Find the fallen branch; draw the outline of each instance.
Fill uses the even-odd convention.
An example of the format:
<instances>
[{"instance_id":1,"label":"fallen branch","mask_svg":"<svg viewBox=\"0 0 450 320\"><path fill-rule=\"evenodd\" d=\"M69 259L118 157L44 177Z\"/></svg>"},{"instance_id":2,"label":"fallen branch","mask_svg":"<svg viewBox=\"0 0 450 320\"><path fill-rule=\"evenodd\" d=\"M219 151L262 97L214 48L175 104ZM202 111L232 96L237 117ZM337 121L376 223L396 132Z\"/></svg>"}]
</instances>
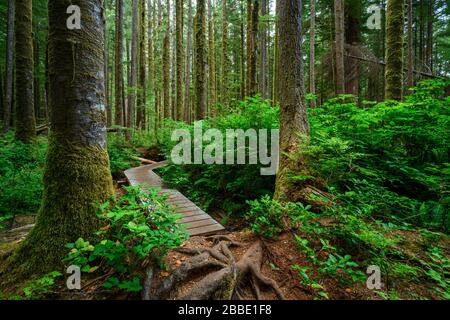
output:
<instances>
[{"instance_id":1,"label":"fallen branch","mask_svg":"<svg viewBox=\"0 0 450 320\"><path fill-rule=\"evenodd\" d=\"M134 160L139 161L143 164L148 164L153 165L151 164L156 164L157 162L143 158L138 157L134 156L129 157Z\"/></svg>"}]
</instances>

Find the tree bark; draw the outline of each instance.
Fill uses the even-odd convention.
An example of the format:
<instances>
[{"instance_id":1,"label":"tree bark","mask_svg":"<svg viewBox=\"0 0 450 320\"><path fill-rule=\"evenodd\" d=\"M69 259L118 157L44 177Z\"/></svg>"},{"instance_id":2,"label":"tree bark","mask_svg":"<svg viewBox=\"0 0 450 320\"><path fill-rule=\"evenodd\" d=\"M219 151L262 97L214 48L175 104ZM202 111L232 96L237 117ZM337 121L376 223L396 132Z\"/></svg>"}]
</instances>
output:
<instances>
[{"instance_id":1,"label":"tree bark","mask_svg":"<svg viewBox=\"0 0 450 320\"><path fill-rule=\"evenodd\" d=\"M300 164L290 159L288 155L292 155L300 151L302 141L298 134L309 135L309 126L305 100L303 72L302 51L302 12L300 0L278 0L277 5L279 8L279 58L278 80L283 84L278 87L278 96L280 103L280 155L279 170L277 175L275 193L275 199L285 201L289 201L294 191L294 187L292 183L289 179L289 174L297 170Z\"/></svg>"},{"instance_id":2,"label":"tree bark","mask_svg":"<svg viewBox=\"0 0 450 320\"><path fill-rule=\"evenodd\" d=\"M138 49L139 21L139 0L133 0L132 5L132 28L131 51L131 60L130 85L131 91L128 97L127 116L127 128L134 128L135 122L135 113L136 97L137 75L138 53ZM128 130L127 132L127 138L131 138Z\"/></svg>"},{"instance_id":3,"label":"tree bark","mask_svg":"<svg viewBox=\"0 0 450 320\"><path fill-rule=\"evenodd\" d=\"M388 0L386 16L386 59L385 82L385 98L388 100L402 100L403 96L403 54L404 32L404 0Z\"/></svg>"},{"instance_id":4,"label":"tree bark","mask_svg":"<svg viewBox=\"0 0 450 320\"><path fill-rule=\"evenodd\" d=\"M206 56L206 15L205 0L197 0L197 12L195 20L195 96L196 102L195 107L196 119L201 120L206 118L207 104L206 77L206 63L207 65Z\"/></svg>"},{"instance_id":5,"label":"tree bark","mask_svg":"<svg viewBox=\"0 0 450 320\"><path fill-rule=\"evenodd\" d=\"M125 116L124 114L123 97L122 98L123 91L123 83L124 79L123 70L123 23L124 7L123 0L116 0L116 21L115 44L115 124L119 126L123 126L125 124L124 120Z\"/></svg>"},{"instance_id":6,"label":"tree bark","mask_svg":"<svg viewBox=\"0 0 450 320\"><path fill-rule=\"evenodd\" d=\"M414 85L414 61L413 40L413 29L412 31L413 23L413 2L412 0L408 0L408 87L413 87Z\"/></svg>"},{"instance_id":7,"label":"tree bark","mask_svg":"<svg viewBox=\"0 0 450 320\"><path fill-rule=\"evenodd\" d=\"M176 120L181 121L183 120L184 116L183 110L184 106L183 93L183 74L184 58L183 37L184 23L184 19L183 0L176 0Z\"/></svg>"},{"instance_id":8,"label":"tree bark","mask_svg":"<svg viewBox=\"0 0 450 320\"><path fill-rule=\"evenodd\" d=\"M113 188L106 143L106 127L104 73L104 28L103 1L99 0L49 0L49 56L51 133L44 177L44 193L36 225L9 262L16 266L6 268L24 276L37 275L56 270L63 266L61 259L67 255L65 244L76 241L80 236L90 241L99 226L96 203L103 203L113 195ZM66 26L66 15L62 14L71 3L80 6L83 22L83 28L79 30L69 30Z\"/></svg>"},{"instance_id":9,"label":"tree bark","mask_svg":"<svg viewBox=\"0 0 450 320\"><path fill-rule=\"evenodd\" d=\"M163 98L164 114L164 118L171 118L172 114L170 94L170 67L171 61L170 56L170 28L171 30L170 23L170 0L167 0L166 17L167 29L164 37L163 44L163 64L162 62L163 70Z\"/></svg>"},{"instance_id":10,"label":"tree bark","mask_svg":"<svg viewBox=\"0 0 450 320\"><path fill-rule=\"evenodd\" d=\"M11 121L12 104L13 94L13 85L14 77L13 79L14 53L14 10L14 0L8 0L7 26L6 55L6 66L5 89L5 100L3 114L3 132L5 133L9 130Z\"/></svg>"},{"instance_id":11,"label":"tree bark","mask_svg":"<svg viewBox=\"0 0 450 320\"><path fill-rule=\"evenodd\" d=\"M214 25L215 25L211 0L208 0L208 69L209 73L208 78L208 87L209 91L208 100L208 115L211 115L211 110L213 106L217 103L216 88L216 60L215 53L216 55L215 48L215 36Z\"/></svg>"},{"instance_id":12,"label":"tree bark","mask_svg":"<svg viewBox=\"0 0 450 320\"><path fill-rule=\"evenodd\" d=\"M246 95L251 96L256 94L258 90L257 81L257 50L258 46L257 41L258 32L259 12L259 0L248 0L247 11L248 16L247 27L247 91Z\"/></svg>"},{"instance_id":13,"label":"tree bark","mask_svg":"<svg viewBox=\"0 0 450 320\"><path fill-rule=\"evenodd\" d=\"M192 63L192 23L193 25L192 18L192 0L189 0L188 7L188 20L187 27L188 31L187 36L186 62L185 83L185 90L184 111L184 120L189 123L191 120L191 85Z\"/></svg>"},{"instance_id":14,"label":"tree bark","mask_svg":"<svg viewBox=\"0 0 450 320\"><path fill-rule=\"evenodd\" d=\"M136 127L143 131L146 127L146 61L147 61L145 53L146 53L146 30L147 26L145 22L146 22L146 0L140 0L139 7L140 18L139 21L139 78L138 91L137 108L137 112Z\"/></svg>"},{"instance_id":15,"label":"tree bark","mask_svg":"<svg viewBox=\"0 0 450 320\"><path fill-rule=\"evenodd\" d=\"M345 77L344 54L344 11L343 0L334 0L335 24L335 46L336 68L336 94L345 94Z\"/></svg>"},{"instance_id":16,"label":"tree bark","mask_svg":"<svg viewBox=\"0 0 450 320\"><path fill-rule=\"evenodd\" d=\"M309 76L310 94L314 95L316 94L315 75L315 27L316 19L315 0L310 0L310 57L309 72ZM311 99L311 108L316 108L316 99Z\"/></svg>"},{"instance_id":17,"label":"tree bark","mask_svg":"<svg viewBox=\"0 0 450 320\"><path fill-rule=\"evenodd\" d=\"M36 124L34 108L34 97L33 82L34 76L33 72L34 62L33 50L32 27L32 0L16 0L15 5L15 95L16 111L15 134L16 139L25 143L29 143L36 137Z\"/></svg>"}]
</instances>

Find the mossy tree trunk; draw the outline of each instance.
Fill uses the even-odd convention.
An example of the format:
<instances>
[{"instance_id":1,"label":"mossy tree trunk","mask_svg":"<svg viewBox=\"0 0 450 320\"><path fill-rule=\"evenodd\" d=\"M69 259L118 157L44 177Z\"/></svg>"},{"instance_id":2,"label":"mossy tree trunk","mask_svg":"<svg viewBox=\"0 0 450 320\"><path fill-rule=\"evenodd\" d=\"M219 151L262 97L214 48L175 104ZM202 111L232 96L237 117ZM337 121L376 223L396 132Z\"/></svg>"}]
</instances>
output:
<instances>
[{"instance_id":1,"label":"mossy tree trunk","mask_svg":"<svg viewBox=\"0 0 450 320\"><path fill-rule=\"evenodd\" d=\"M124 26L123 23L124 7L123 0L116 0L116 16L115 45L115 111L115 124L119 126L124 126L125 122L124 120L126 115L124 114L125 108L124 109L123 89L124 85L123 62L123 30Z\"/></svg>"},{"instance_id":2,"label":"mossy tree trunk","mask_svg":"<svg viewBox=\"0 0 450 320\"><path fill-rule=\"evenodd\" d=\"M386 19L386 60L385 83L385 98L389 100L402 100L403 96L403 62L404 26L404 0L388 0L387 6Z\"/></svg>"},{"instance_id":3,"label":"mossy tree trunk","mask_svg":"<svg viewBox=\"0 0 450 320\"><path fill-rule=\"evenodd\" d=\"M34 63L32 29L32 0L16 0L15 3L15 97L16 109L15 114L16 118L15 125L15 136L17 140L27 143L29 143L36 137L36 123L34 109L34 97L33 82L34 76L33 71Z\"/></svg>"},{"instance_id":4,"label":"mossy tree trunk","mask_svg":"<svg viewBox=\"0 0 450 320\"><path fill-rule=\"evenodd\" d=\"M309 126L305 100L302 55L302 46L301 1L297 0L279 0L277 4L279 7L279 37L278 70L277 79L283 84L279 86L277 96L280 103L280 156L279 169L276 181L275 199L283 201L289 201L295 190L293 185L288 176L297 170L301 163L295 162L288 157L298 152L301 147L301 138L299 138L299 134L309 135Z\"/></svg>"},{"instance_id":5,"label":"mossy tree trunk","mask_svg":"<svg viewBox=\"0 0 450 320\"><path fill-rule=\"evenodd\" d=\"M183 0L176 0L176 120L182 121L184 117L183 109L184 105L183 86L183 76L184 56L183 39L183 35L184 25L183 27L184 20L183 16L184 16Z\"/></svg>"},{"instance_id":6,"label":"mossy tree trunk","mask_svg":"<svg viewBox=\"0 0 450 320\"><path fill-rule=\"evenodd\" d=\"M197 13L195 19L195 100L195 107L196 119L199 120L205 119L207 110L206 77L206 13L205 0L197 0Z\"/></svg>"},{"instance_id":7,"label":"mossy tree trunk","mask_svg":"<svg viewBox=\"0 0 450 320\"><path fill-rule=\"evenodd\" d=\"M5 86L5 98L3 114L3 132L6 133L10 127L12 106L13 90L13 85L14 77L13 79L14 51L14 0L8 0L7 24L6 57L6 63Z\"/></svg>"},{"instance_id":8,"label":"mossy tree trunk","mask_svg":"<svg viewBox=\"0 0 450 320\"><path fill-rule=\"evenodd\" d=\"M208 69L209 73L208 80L208 86L209 90L208 99L208 115L212 115L211 114L212 107L216 104L217 100L216 91L216 63L215 40L215 24L213 14L213 9L211 0L208 0Z\"/></svg>"},{"instance_id":9,"label":"mossy tree trunk","mask_svg":"<svg viewBox=\"0 0 450 320\"><path fill-rule=\"evenodd\" d=\"M15 271L24 276L38 274L58 269L62 264L61 259L67 255L66 244L74 241L81 237L92 239L94 231L98 229L99 225L96 215L96 203L103 203L113 195L113 188L106 143L106 120L104 76L104 34L103 0L49 0L49 56L51 131L44 178L44 190L41 208L38 214L36 225L18 250L9 260L16 265ZM68 30L66 26L66 15L62 14L70 4L79 5L83 19L82 30Z\"/></svg>"}]
</instances>

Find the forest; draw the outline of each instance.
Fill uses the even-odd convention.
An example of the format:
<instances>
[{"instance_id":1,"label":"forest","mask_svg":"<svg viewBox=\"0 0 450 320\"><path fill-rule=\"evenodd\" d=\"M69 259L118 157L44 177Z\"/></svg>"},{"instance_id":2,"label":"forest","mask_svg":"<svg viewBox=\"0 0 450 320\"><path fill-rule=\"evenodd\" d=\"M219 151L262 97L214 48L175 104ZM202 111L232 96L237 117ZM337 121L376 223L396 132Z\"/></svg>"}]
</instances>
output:
<instances>
[{"instance_id":1,"label":"forest","mask_svg":"<svg viewBox=\"0 0 450 320\"><path fill-rule=\"evenodd\" d=\"M0 9L0 300L361 300L450 300L450 0L1 0Z\"/></svg>"}]
</instances>

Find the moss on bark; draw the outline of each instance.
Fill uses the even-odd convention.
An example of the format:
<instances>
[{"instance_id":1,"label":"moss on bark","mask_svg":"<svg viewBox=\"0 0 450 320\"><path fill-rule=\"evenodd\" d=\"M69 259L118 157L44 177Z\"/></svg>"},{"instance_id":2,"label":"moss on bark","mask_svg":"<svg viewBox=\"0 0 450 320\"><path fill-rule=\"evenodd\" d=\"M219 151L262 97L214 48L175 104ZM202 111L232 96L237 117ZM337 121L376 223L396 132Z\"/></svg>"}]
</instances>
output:
<instances>
[{"instance_id":1,"label":"moss on bark","mask_svg":"<svg viewBox=\"0 0 450 320\"><path fill-rule=\"evenodd\" d=\"M385 99L400 100L403 98L403 54L404 50L403 46L404 42L404 0L388 0L386 15L386 60L385 83Z\"/></svg>"}]
</instances>

